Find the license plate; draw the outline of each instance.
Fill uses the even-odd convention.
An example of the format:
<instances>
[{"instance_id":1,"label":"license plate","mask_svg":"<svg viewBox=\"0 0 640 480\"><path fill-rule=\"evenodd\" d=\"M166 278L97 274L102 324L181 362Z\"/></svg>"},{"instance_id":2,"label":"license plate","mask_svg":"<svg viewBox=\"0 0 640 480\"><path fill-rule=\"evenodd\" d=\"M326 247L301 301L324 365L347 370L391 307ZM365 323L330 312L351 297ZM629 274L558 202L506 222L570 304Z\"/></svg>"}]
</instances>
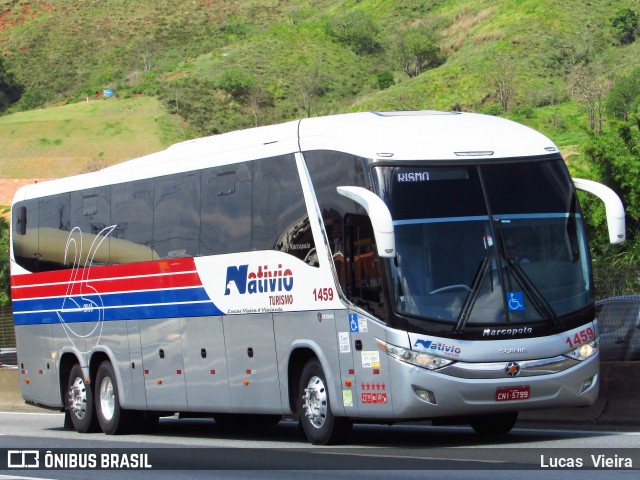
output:
<instances>
[{"instance_id":1,"label":"license plate","mask_svg":"<svg viewBox=\"0 0 640 480\"><path fill-rule=\"evenodd\" d=\"M496 391L496 401L507 401L522 400L526 400L530 398L530 388L527 384L526 386L512 387L498 388Z\"/></svg>"}]
</instances>

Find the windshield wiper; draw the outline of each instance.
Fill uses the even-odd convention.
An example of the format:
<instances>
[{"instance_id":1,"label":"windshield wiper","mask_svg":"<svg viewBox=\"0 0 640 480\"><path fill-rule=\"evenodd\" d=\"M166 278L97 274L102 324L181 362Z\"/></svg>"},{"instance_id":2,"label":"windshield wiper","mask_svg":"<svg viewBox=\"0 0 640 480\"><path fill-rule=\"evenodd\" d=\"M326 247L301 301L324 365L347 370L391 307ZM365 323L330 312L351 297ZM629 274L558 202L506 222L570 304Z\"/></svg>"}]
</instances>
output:
<instances>
[{"instance_id":1,"label":"windshield wiper","mask_svg":"<svg viewBox=\"0 0 640 480\"><path fill-rule=\"evenodd\" d=\"M557 316L549 303L536 286L527 275L524 270L515 258L508 257L504 245L504 241L502 231L498 230L500 241L500 250L503 257L506 261L507 271L513 275L518 283L527 295L538 313L544 318L548 319L552 326L557 328L561 326Z\"/></svg>"},{"instance_id":2,"label":"windshield wiper","mask_svg":"<svg viewBox=\"0 0 640 480\"><path fill-rule=\"evenodd\" d=\"M485 257L481 263L474 277L471 289L464 302L456 325L452 332L453 333L461 333L465 327L469 319L471 312L479 294L481 286L483 283L488 271L491 271L491 267L492 255L489 254L489 250L488 249ZM493 288L493 281L491 281L492 286Z\"/></svg>"},{"instance_id":3,"label":"windshield wiper","mask_svg":"<svg viewBox=\"0 0 640 480\"><path fill-rule=\"evenodd\" d=\"M522 268L515 259L507 258L507 267L514 276L532 302L533 306L543 318L547 318L554 327L559 327L560 323L552 307L539 290L526 274Z\"/></svg>"}]
</instances>

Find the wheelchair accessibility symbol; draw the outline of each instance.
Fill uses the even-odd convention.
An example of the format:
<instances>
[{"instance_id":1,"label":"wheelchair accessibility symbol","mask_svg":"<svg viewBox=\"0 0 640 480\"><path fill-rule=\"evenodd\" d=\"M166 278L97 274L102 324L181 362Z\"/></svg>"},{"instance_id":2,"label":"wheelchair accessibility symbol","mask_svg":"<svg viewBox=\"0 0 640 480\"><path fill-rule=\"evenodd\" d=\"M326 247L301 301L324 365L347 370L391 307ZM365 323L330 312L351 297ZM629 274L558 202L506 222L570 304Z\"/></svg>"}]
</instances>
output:
<instances>
[{"instance_id":1,"label":"wheelchair accessibility symbol","mask_svg":"<svg viewBox=\"0 0 640 480\"><path fill-rule=\"evenodd\" d=\"M358 318L357 314L353 313L349 315L350 325L350 330L352 333L359 332L359 325Z\"/></svg>"},{"instance_id":2,"label":"wheelchair accessibility symbol","mask_svg":"<svg viewBox=\"0 0 640 480\"><path fill-rule=\"evenodd\" d=\"M507 292L507 302L509 311L525 311L524 305L523 292Z\"/></svg>"}]
</instances>

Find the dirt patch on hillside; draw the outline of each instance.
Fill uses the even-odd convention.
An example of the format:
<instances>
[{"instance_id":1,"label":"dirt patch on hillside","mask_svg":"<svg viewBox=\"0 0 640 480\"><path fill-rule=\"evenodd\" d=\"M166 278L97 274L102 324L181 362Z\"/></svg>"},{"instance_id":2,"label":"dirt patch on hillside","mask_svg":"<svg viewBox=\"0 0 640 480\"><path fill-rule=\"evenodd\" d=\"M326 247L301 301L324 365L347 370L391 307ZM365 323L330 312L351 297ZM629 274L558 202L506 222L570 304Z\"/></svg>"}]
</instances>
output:
<instances>
[{"instance_id":1,"label":"dirt patch on hillside","mask_svg":"<svg viewBox=\"0 0 640 480\"><path fill-rule=\"evenodd\" d=\"M48 180L50 179L0 179L0 206L10 206L12 202L14 196L17 190L22 186L44 181Z\"/></svg>"}]
</instances>

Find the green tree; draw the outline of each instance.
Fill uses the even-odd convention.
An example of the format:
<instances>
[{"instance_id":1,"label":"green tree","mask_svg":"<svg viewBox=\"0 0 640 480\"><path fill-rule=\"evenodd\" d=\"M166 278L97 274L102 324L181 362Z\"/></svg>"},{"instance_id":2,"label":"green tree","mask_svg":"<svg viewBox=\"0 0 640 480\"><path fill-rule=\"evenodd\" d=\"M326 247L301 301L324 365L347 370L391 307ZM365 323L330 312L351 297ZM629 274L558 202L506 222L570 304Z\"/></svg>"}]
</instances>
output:
<instances>
[{"instance_id":1,"label":"green tree","mask_svg":"<svg viewBox=\"0 0 640 480\"><path fill-rule=\"evenodd\" d=\"M237 68L230 68L223 72L217 82L218 87L235 97L242 97L246 96L254 85L254 81L251 75Z\"/></svg>"},{"instance_id":2,"label":"green tree","mask_svg":"<svg viewBox=\"0 0 640 480\"><path fill-rule=\"evenodd\" d=\"M9 258L9 226L7 221L4 217L0 217L0 306L5 306L10 304L10 281Z\"/></svg>"},{"instance_id":3,"label":"green tree","mask_svg":"<svg viewBox=\"0 0 640 480\"><path fill-rule=\"evenodd\" d=\"M17 81L12 73L5 65L1 56L0 59L0 112L6 110L9 106L18 101L24 92L24 88Z\"/></svg>"},{"instance_id":4,"label":"green tree","mask_svg":"<svg viewBox=\"0 0 640 480\"><path fill-rule=\"evenodd\" d=\"M394 85L395 81L393 73L387 70L384 70L377 73L376 76L378 88L382 90L386 89Z\"/></svg>"},{"instance_id":5,"label":"green tree","mask_svg":"<svg viewBox=\"0 0 640 480\"><path fill-rule=\"evenodd\" d=\"M593 259L595 289L597 298L604 298L616 295L635 294L640 290L640 134L640 120L636 119L620 124L616 128L610 129L600 136L593 134L584 150L585 156L591 166L588 175L578 172L580 176L589 176L614 189L622 199L626 212L626 223L627 241L620 245L609 245L608 239L605 210L602 202L590 195L581 195L580 201L587 220Z\"/></svg>"},{"instance_id":6,"label":"green tree","mask_svg":"<svg viewBox=\"0 0 640 480\"><path fill-rule=\"evenodd\" d=\"M599 181L614 189L621 197L625 206L629 230L640 230L640 119L636 117L632 121L621 123L617 127L606 132L599 136L593 135L584 149L584 153Z\"/></svg>"},{"instance_id":7,"label":"green tree","mask_svg":"<svg viewBox=\"0 0 640 480\"><path fill-rule=\"evenodd\" d=\"M625 8L618 11L610 20L614 35L619 42L624 45L629 44L634 42L638 31L639 23L639 17L634 11L629 8Z\"/></svg>"},{"instance_id":8,"label":"green tree","mask_svg":"<svg viewBox=\"0 0 640 480\"><path fill-rule=\"evenodd\" d=\"M369 54L377 52L381 49L381 44L376 38L380 30L369 15L359 10L348 13L344 16L328 19L326 26L326 30L329 35L342 43L347 45L359 54Z\"/></svg>"},{"instance_id":9,"label":"green tree","mask_svg":"<svg viewBox=\"0 0 640 480\"><path fill-rule=\"evenodd\" d=\"M409 29L401 33L396 43L397 58L401 68L410 77L414 77L427 70L438 66L445 62L445 58L440 47L436 44L430 29L423 26Z\"/></svg>"},{"instance_id":10,"label":"green tree","mask_svg":"<svg viewBox=\"0 0 640 480\"><path fill-rule=\"evenodd\" d=\"M630 75L619 78L615 81L609 93L606 103L606 108L608 113L616 118L625 122L629 120L629 115L633 112L637 110L640 103L640 68L636 68Z\"/></svg>"}]
</instances>

